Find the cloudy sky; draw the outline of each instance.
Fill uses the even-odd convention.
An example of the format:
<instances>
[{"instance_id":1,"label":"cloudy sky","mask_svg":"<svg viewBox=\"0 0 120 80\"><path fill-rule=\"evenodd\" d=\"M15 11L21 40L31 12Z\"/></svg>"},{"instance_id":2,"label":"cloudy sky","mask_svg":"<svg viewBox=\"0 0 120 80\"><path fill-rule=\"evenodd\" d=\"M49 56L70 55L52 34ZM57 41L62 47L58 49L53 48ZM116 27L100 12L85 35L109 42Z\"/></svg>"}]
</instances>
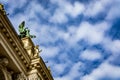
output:
<instances>
[{"instance_id":1,"label":"cloudy sky","mask_svg":"<svg viewBox=\"0 0 120 80\"><path fill-rule=\"evenodd\" d=\"M10 20L17 32L18 32L18 25L24 20L26 23L26 27L27 27L31 30L31 34L35 34L38 38L32 39L36 45L40 45L40 49L42 49L42 52L40 54L44 60L49 62L45 64L51 67L51 71L54 78L54 80L120 80L120 39L120 0L0 0L4 5L6 10L9 14L8 16Z\"/></svg>"}]
</instances>

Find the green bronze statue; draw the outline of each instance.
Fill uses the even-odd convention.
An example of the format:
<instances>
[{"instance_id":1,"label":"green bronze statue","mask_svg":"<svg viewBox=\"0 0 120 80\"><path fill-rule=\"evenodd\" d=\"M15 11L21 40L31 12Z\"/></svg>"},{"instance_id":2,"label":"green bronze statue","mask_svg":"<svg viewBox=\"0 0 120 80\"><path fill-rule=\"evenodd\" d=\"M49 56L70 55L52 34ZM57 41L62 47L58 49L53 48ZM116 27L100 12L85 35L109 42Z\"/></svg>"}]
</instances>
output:
<instances>
[{"instance_id":1,"label":"green bronze statue","mask_svg":"<svg viewBox=\"0 0 120 80\"><path fill-rule=\"evenodd\" d=\"M30 35L30 30L27 28L25 28L25 21L23 21L19 26L19 37L22 38L26 37L35 38L37 36L33 35Z\"/></svg>"}]
</instances>

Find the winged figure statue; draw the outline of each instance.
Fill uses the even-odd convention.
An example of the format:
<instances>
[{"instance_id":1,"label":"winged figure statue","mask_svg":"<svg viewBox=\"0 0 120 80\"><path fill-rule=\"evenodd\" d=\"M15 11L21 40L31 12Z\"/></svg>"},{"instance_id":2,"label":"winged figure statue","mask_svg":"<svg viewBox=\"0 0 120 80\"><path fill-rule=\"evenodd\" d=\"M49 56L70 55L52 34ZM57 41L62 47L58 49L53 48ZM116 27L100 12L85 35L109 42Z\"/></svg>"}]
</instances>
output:
<instances>
[{"instance_id":1,"label":"winged figure statue","mask_svg":"<svg viewBox=\"0 0 120 80\"><path fill-rule=\"evenodd\" d=\"M21 21L23 22L19 25L19 37L22 38L26 37L35 38L37 36L34 35L30 35L30 30L27 28L25 28L25 21Z\"/></svg>"}]
</instances>

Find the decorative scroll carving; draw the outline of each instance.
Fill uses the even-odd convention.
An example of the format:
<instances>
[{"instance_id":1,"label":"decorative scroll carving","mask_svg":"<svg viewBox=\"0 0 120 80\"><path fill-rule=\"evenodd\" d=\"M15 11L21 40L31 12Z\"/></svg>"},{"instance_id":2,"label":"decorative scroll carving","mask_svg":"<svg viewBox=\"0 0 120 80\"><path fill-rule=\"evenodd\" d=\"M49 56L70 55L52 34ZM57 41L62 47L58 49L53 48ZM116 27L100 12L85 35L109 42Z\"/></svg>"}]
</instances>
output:
<instances>
[{"instance_id":1,"label":"decorative scroll carving","mask_svg":"<svg viewBox=\"0 0 120 80\"><path fill-rule=\"evenodd\" d=\"M32 74L29 76L29 80L41 80L39 76L35 73L33 74Z\"/></svg>"}]
</instances>

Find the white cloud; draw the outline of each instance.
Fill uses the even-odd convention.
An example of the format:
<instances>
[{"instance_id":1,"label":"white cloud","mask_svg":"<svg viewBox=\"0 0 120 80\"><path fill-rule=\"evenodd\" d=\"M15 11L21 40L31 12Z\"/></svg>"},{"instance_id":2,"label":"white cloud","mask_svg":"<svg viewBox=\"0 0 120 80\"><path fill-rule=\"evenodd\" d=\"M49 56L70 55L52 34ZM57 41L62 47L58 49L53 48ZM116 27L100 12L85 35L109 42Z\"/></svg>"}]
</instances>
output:
<instances>
[{"instance_id":1,"label":"white cloud","mask_svg":"<svg viewBox=\"0 0 120 80\"><path fill-rule=\"evenodd\" d=\"M99 51L90 50L86 50L82 52L80 56L80 58L87 60L88 60L92 61L97 60L102 58L101 53L97 52Z\"/></svg>"},{"instance_id":2,"label":"white cloud","mask_svg":"<svg viewBox=\"0 0 120 80\"><path fill-rule=\"evenodd\" d=\"M83 15L88 16L94 16L100 12L102 9L103 11L103 7L104 8L100 2L101 1L96 1L98 2L92 3L90 4L85 12L85 14Z\"/></svg>"},{"instance_id":3,"label":"white cloud","mask_svg":"<svg viewBox=\"0 0 120 80\"><path fill-rule=\"evenodd\" d=\"M60 11L56 11L52 17L50 18L50 22L57 23L64 23L68 21L68 19L64 13L61 12L63 11L58 10Z\"/></svg>"},{"instance_id":4,"label":"white cloud","mask_svg":"<svg viewBox=\"0 0 120 80\"><path fill-rule=\"evenodd\" d=\"M68 21L68 17L65 15L69 15L74 18L83 13L83 12L85 8L85 6L79 2L74 2L76 3L72 4L65 0L57 1L59 0L51 0L51 2L59 5L59 8L57 8L54 14L50 19L50 22L57 23L64 23Z\"/></svg>"},{"instance_id":5,"label":"white cloud","mask_svg":"<svg viewBox=\"0 0 120 80\"><path fill-rule=\"evenodd\" d=\"M79 2L75 2L73 5L71 4L64 5L65 11L64 12L69 15L73 17L74 18L78 16L79 14L83 13L83 12L85 8L85 6Z\"/></svg>"},{"instance_id":6,"label":"white cloud","mask_svg":"<svg viewBox=\"0 0 120 80\"><path fill-rule=\"evenodd\" d=\"M54 16L50 18L50 21L54 23L63 23L68 21L68 17L67 19L66 14L67 14L74 18L81 14L82 14L87 17L94 17L101 13L102 12L108 13L107 14L106 20L110 20L114 19L118 17L120 17L119 14L120 13L119 8L120 6L119 5L120 1L118 0L113 0L115 1L111 0L94 0L89 3L86 5L85 5L81 3L76 1L74 4L72 4L69 2L65 0L59 0L61 1L57 0L51 0L52 3L57 4L59 8L57 8L54 15L52 15Z\"/></svg>"},{"instance_id":7,"label":"white cloud","mask_svg":"<svg viewBox=\"0 0 120 80\"><path fill-rule=\"evenodd\" d=\"M62 77L55 77L54 80L73 80L78 77L80 77L81 74L80 74L79 70L82 64L81 62L77 62L79 63L75 63L71 68L69 72L69 73Z\"/></svg>"},{"instance_id":8,"label":"white cloud","mask_svg":"<svg viewBox=\"0 0 120 80\"><path fill-rule=\"evenodd\" d=\"M119 53L120 51L120 40L112 40L108 38L105 39L103 44L105 49L111 51L113 53L111 54Z\"/></svg>"},{"instance_id":9,"label":"white cloud","mask_svg":"<svg viewBox=\"0 0 120 80\"><path fill-rule=\"evenodd\" d=\"M69 76L72 76L71 80L74 80L74 78L79 77L81 76L79 75L81 75L79 71L81 66L82 66L83 63L82 62L78 62L74 64L69 73ZM73 73L74 73L74 74L73 75Z\"/></svg>"},{"instance_id":10,"label":"white cloud","mask_svg":"<svg viewBox=\"0 0 120 80\"><path fill-rule=\"evenodd\" d=\"M7 12L11 14L13 14L16 8L22 8L27 2L27 0L18 0L20 1L13 0L4 0L3 2L6 6L6 4L10 4L9 7L8 9L7 7ZM2 2L2 1L1 0L1 2ZM19 3L19 4L18 5L18 3Z\"/></svg>"},{"instance_id":11,"label":"white cloud","mask_svg":"<svg viewBox=\"0 0 120 80\"><path fill-rule=\"evenodd\" d=\"M57 60L49 61L48 65L49 64L52 68L51 68L53 73L52 73L54 77L56 80L59 79L61 80L62 78L62 80L70 77L67 76L67 74L63 75L64 73L65 71L66 73L66 70L70 67L70 69L72 68L72 66L74 66L73 64L75 64L70 60L69 59L68 55L64 53L60 53L57 57ZM59 75L62 75L62 77L61 79ZM70 66L68 65L72 65L71 67ZM46 55L47 55L47 54L46 53ZM59 57L58 58L58 56L59 56ZM57 62L58 61L60 62Z\"/></svg>"},{"instance_id":12,"label":"white cloud","mask_svg":"<svg viewBox=\"0 0 120 80\"><path fill-rule=\"evenodd\" d=\"M52 47L48 46L50 47L41 47L42 51L43 52L39 55L45 58L51 58L56 56L59 52L60 51L58 47Z\"/></svg>"},{"instance_id":13,"label":"white cloud","mask_svg":"<svg viewBox=\"0 0 120 80\"><path fill-rule=\"evenodd\" d=\"M109 20L113 20L120 17L119 13L120 15L120 9L119 11L120 7L120 4L119 6L120 2L119 0L93 0L95 1L91 1L91 3L86 5L84 13L84 16L90 17L94 17L101 13L102 12L108 13L107 14L105 19L109 21Z\"/></svg>"},{"instance_id":14,"label":"white cloud","mask_svg":"<svg viewBox=\"0 0 120 80\"><path fill-rule=\"evenodd\" d=\"M54 69L55 76L59 76L61 74L65 71L65 68L69 65L67 63L63 63L57 64L54 63L53 69Z\"/></svg>"},{"instance_id":15,"label":"white cloud","mask_svg":"<svg viewBox=\"0 0 120 80\"><path fill-rule=\"evenodd\" d=\"M13 24L17 31L18 29L18 25L24 20L26 23L26 27L28 27L32 29L32 30L30 31L35 30L34 33L36 33L36 27L38 31L40 26L41 26L40 22L41 22L39 17L37 16L40 15L45 15L43 17L45 18L49 16L50 15L48 11L49 10L44 9L43 6L42 6L36 1L31 1L30 3L29 1L29 5L28 3L26 7L25 7L23 12L20 12L14 15L15 16L10 16L10 20L11 20ZM18 8L21 7L17 4L16 3L16 1L13 2L13 4L11 0L11 5L8 6L11 6L7 9L9 9L13 12L14 12L15 7L16 8ZM19 3L23 6L24 4L25 6L25 2L23 2L27 0L20 0L22 1L18 2ZM10 10L6 11L9 12L11 15L12 13L10 12L8 11ZM13 7L14 9L10 8ZM13 5L14 3L15 5ZM18 5L19 7L17 7Z\"/></svg>"},{"instance_id":16,"label":"white cloud","mask_svg":"<svg viewBox=\"0 0 120 80\"><path fill-rule=\"evenodd\" d=\"M49 15L50 17L50 14L48 10L47 9L43 9L45 8L40 4L39 5L38 1L31 1L30 3L25 10L26 10L25 13L29 18L34 17L32 18L39 19L39 17L37 15L45 15L41 17L46 17L46 19ZM36 13L37 13L38 14L36 14Z\"/></svg>"},{"instance_id":17,"label":"white cloud","mask_svg":"<svg viewBox=\"0 0 120 80\"><path fill-rule=\"evenodd\" d=\"M59 34L63 34L62 30L58 30L60 29L54 26L44 25L38 25L40 26L40 30L38 27L37 30L39 30L38 34L39 32L38 38L39 36L42 38L39 38L41 44L42 43L47 43L45 44L50 43L54 43L61 38L63 38L59 36ZM34 28L34 27L33 26L33 28Z\"/></svg>"},{"instance_id":18,"label":"white cloud","mask_svg":"<svg viewBox=\"0 0 120 80\"><path fill-rule=\"evenodd\" d=\"M120 78L119 73L120 75L120 67L112 65L108 64L110 63L105 62L101 64L98 68L93 70L92 73L89 74L83 77L81 80L99 80L100 78L107 77L117 79L115 78ZM111 73L111 71L112 71L112 72Z\"/></svg>"},{"instance_id":19,"label":"white cloud","mask_svg":"<svg viewBox=\"0 0 120 80\"><path fill-rule=\"evenodd\" d=\"M76 45L78 41L83 40L87 41L88 43L92 45L94 44L98 44L104 41L105 36L104 36L106 31L109 30L110 26L111 28L111 24L107 22L104 21L96 24L92 24L86 21L84 21L78 26L69 26L67 30L67 31L57 29L59 28L54 29L56 30L52 29L53 30L52 33L53 33L58 37L54 38L54 41L59 39L63 39L67 44L68 42L69 47L70 46ZM44 33L46 32L41 32ZM51 40L50 38L49 40Z\"/></svg>"},{"instance_id":20,"label":"white cloud","mask_svg":"<svg viewBox=\"0 0 120 80\"><path fill-rule=\"evenodd\" d=\"M112 56L117 54L114 53L119 53L120 51L120 45L119 47L120 41L118 40L113 40L113 41L109 38L107 38L103 35L105 35L107 30L109 30L111 23L106 21L102 21L98 23L92 24L88 21L83 21L77 26L72 25L68 26L67 31L60 29L59 30L59 26L50 26L49 24L43 25L40 19L41 18L36 15L40 15L45 19L47 19L51 21L49 22L56 23L61 23L59 24L65 23L69 20L67 16L65 15L68 15L73 18L79 17L77 16L81 14L82 14L86 17L93 17L103 11L108 11L107 14L106 20L113 20L119 17L119 0L94 0L89 4L86 5L79 2L76 2L72 4L67 0L51 0L52 3L57 5L58 7L55 11L51 17L51 12L43 7L41 4L37 3L38 2L33 0L23 9L25 9L24 11L14 15L15 16L9 17L16 28L21 21L25 20L26 22L26 27L29 27L31 30L31 34L35 34L37 37L35 40L37 45L38 44L46 44L50 43L54 44L57 40L61 39L68 44L62 44L55 46L48 45L47 47L43 46L39 48L42 49L42 53L40 55L44 58L49 60L51 67L53 66L54 70L52 70L58 73L58 75L55 79L56 80L75 80L75 78L80 76L82 72L79 72L79 70L84 63L79 62L77 63L73 63L73 65L69 71L68 74L61 76L63 77L58 76L63 73L66 67L68 67L72 62L72 60L69 60L67 53L64 50L63 53L62 54L60 53L61 47L69 50L70 47L80 48L83 46L76 43L80 41L80 40L84 40L89 43L88 44L92 45L102 43L105 49L111 51L112 53L113 54L108 60L116 57ZM107 63L103 62L98 68L93 70L92 73L91 73L87 75L82 78L84 80L99 80L97 79L104 76L119 77L120 71L119 67L111 65ZM4 1L5 4L9 3L9 7L7 11L10 15L15 12L13 11L17 8L21 8L26 5L27 0L21 0L16 2L15 0ZM90 50L86 50L79 56L87 60L92 60L101 59L101 55L98 51ZM52 61L48 58L52 58L56 56L57 55L59 55L58 59L62 61L58 64L53 61ZM66 63L62 63L63 60ZM29 19L33 19L32 21ZM110 9L110 10L107 9L111 8ZM111 72L112 69L112 74Z\"/></svg>"},{"instance_id":21,"label":"white cloud","mask_svg":"<svg viewBox=\"0 0 120 80\"><path fill-rule=\"evenodd\" d=\"M108 5L110 5L112 0L111 1L109 0L96 0L87 5L84 15L88 17L90 16L93 17L100 13L100 12L104 12L102 11L107 10ZM108 7L108 9L109 9L109 8Z\"/></svg>"},{"instance_id":22,"label":"white cloud","mask_svg":"<svg viewBox=\"0 0 120 80\"><path fill-rule=\"evenodd\" d=\"M36 15L35 13L44 14L44 16L50 16L49 12L45 9L39 4L35 1L34 3L34 1L30 3L27 7L25 12L21 14L17 14L16 16L11 18L13 22L15 25L16 26L18 26L18 24L16 25L16 23L19 23L23 20L30 23L25 24L27 25L25 26L31 26L32 30L35 30L31 32L35 32L33 33L37 34L37 36L41 35L42 39L41 38L41 43L44 43L58 40L60 38L64 39L67 43L74 45L77 42L82 39L84 39L92 44L96 44L101 42L103 38L105 29L109 26L108 25L106 22L99 23L95 25L91 24L88 22L82 22L79 27L79 28L72 26L69 27L67 32L60 30L57 28L56 29L53 27L46 25L47 26L39 24L39 19ZM55 23L57 22L62 23L67 21L67 18L65 14L69 13L71 16L75 16L79 15L79 13L81 14L84 9L84 5L78 2L75 2L73 5L68 2L64 1L59 1L53 0L53 2L57 1L56 2L59 6L59 7L55 12L56 15L52 15L54 16L51 18ZM29 21L30 18L35 18L35 21ZM49 34L52 34L51 33L56 35L54 36ZM40 26L40 29L38 29L38 26ZM99 26L99 28L97 27L95 26ZM32 6L37 5L34 7ZM31 23L35 22L34 23L34 24ZM14 20L17 19L19 20ZM35 31L38 30L37 32ZM70 29L71 27L71 31ZM63 5L64 4L66 5ZM46 27L43 27L44 26Z\"/></svg>"},{"instance_id":23,"label":"white cloud","mask_svg":"<svg viewBox=\"0 0 120 80\"><path fill-rule=\"evenodd\" d=\"M114 4L113 3L106 17L106 20L113 20L117 18L120 18L120 9L119 11L120 7L120 4L119 6L120 2L119 0L116 0L112 1Z\"/></svg>"},{"instance_id":24,"label":"white cloud","mask_svg":"<svg viewBox=\"0 0 120 80\"><path fill-rule=\"evenodd\" d=\"M106 22L103 22L95 24L91 24L88 22L85 21L81 23L79 27L75 27L75 29L72 25L72 29L75 31L70 32L72 31L68 31L67 41L65 42L69 42L71 45L71 43L75 43L83 39L91 44L97 44L103 41L105 32L110 28L110 24Z\"/></svg>"}]
</instances>

